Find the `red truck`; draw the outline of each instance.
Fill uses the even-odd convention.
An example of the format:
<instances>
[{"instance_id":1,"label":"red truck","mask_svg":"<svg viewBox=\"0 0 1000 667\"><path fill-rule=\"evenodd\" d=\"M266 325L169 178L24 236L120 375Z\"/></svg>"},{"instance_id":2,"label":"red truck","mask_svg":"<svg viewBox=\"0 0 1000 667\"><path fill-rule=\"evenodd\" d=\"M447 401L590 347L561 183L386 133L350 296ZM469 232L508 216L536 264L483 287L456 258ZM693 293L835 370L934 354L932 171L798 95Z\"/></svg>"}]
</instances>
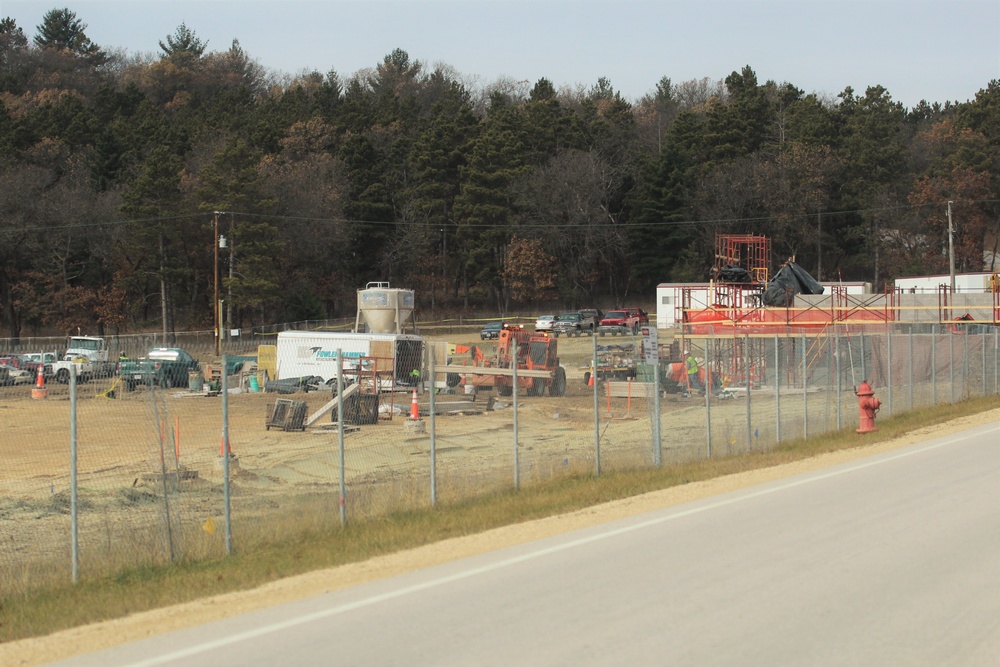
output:
<instances>
[{"instance_id":1,"label":"red truck","mask_svg":"<svg viewBox=\"0 0 1000 667\"><path fill-rule=\"evenodd\" d=\"M638 319L638 325L637 329L641 327L649 324L649 320L648 313L641 308L633 307L623 309Z\"/></svg>"},{"instance_id":2,"label":"red truck","mask_svg":"<svg viewBox=\"0 0 1000 667\"><path fill-rule=\"evenodd\" d=\"M605 314L599 325L598 330L599 335L603 336L607 334L618 335L636 334L642 326L648 325L649 320L648 315L644 310L630 307L611 311Z\"/></svg>"},{"instance_id":3,"label":"red truck","mask_svg":"<svg viewBox=\"0 0 1000 667\"><path fill-rule=\"evenodd\" d=\"M607 312L600 322L598 332L601 337L610 334L615 336L620 335L634 334L638 330L639 324L639 320L637 315L627 310L615 310Z\"/></svg>"}]
</instances>

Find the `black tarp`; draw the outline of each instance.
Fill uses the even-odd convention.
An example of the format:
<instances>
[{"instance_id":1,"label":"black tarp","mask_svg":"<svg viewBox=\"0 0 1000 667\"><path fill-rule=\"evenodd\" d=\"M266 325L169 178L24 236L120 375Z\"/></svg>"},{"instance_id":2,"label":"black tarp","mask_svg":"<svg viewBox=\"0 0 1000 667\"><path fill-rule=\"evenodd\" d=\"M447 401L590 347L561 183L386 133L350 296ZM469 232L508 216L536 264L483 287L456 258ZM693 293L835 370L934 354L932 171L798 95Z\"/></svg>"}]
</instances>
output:
<instances>
[{"instance_id":1,"label":"black tarp","mask_svg":"<svg viewBox=\"0 0 1000 667\"><path fill-rule=\"evenodd\" d=\"M824 294L824 287L806 271L793 262L787 262L774 276L769 282L761 297L762 304L766 306L779 307L786 307L792 305L795 294Z\"/></svg>"},{"instance_id":2,"label":"black tarp","mask_svg":"<svg viewBox=\"0 0 1000 667\"><path fill-rule=\"evenodd\" d=\"M732 265L723 265L719 270L717 278L720 282L731 283L752 283L753 279L749 272L743 267Z\"/></svg>"}]
</instances>

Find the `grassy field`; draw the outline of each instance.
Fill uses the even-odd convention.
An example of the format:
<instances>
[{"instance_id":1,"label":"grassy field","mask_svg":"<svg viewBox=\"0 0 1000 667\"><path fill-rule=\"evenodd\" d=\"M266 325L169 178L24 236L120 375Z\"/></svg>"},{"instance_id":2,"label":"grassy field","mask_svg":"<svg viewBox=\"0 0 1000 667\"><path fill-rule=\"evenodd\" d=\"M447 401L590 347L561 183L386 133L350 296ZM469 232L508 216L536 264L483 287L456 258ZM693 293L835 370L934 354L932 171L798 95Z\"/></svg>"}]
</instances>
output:
<instances>
[{"instance_id":1,"label":"grassy field","mask_svg":"<svg viewBox=\"0 0 1000 667\"><path fill-rule=\"evenodd\" d=\"M305 528L292 540L260 543L252 552L241 552L219 560L191 561L177 565L123 570L110 577L85 579L75 586L56 586L0 600L0 642L48 634L65 629L228 592L251 589L285 577L364 560L460 536L558 514L710 478L779 465L835 451L859 447L859 439L851 427L840 432L803 441L785 442L776 450L737 457L713 459L636 472L575 476L427 510L394 514L380 519L323 532ZM992 396L929 408L880 420L878 432L864 437L865 446L903 437L919 429L998 408L998 397Z\"/></svg>"}]
</instances>

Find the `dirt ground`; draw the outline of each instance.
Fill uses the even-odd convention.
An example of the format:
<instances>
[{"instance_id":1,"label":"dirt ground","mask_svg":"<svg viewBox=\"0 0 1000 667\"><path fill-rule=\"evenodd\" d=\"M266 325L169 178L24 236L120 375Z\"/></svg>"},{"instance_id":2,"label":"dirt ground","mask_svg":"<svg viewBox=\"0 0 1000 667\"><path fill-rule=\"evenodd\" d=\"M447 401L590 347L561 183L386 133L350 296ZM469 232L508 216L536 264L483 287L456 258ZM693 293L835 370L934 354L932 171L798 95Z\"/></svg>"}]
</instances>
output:
<instances>
[{"instance_id":1,"label":"dirt ground","mask_svg":"<svg viewBox=\"0 0 1000 667\"><path fill-rule=\"evenodd\" d=\"M573 513L506 527L467 537L457 538L415 549L329 570L315 572L274 582L261 588L133 615L129 617L65 631L46 637L24 640L0 645L0 664L15 666L36 665L178 629L195 625L413 570L649 511L722 493L888 451L925 439L1000 420L1000 408L986 413L921 430L899 440L838 452L791 464L691 484L578 511Z\"/></svg>"},{"instance_id":2,"label":"dirt ground","mask_svg":"<svg viewBox=\"0 0 1000 667\"><path fill-rule=\"evenodd\" d=\"M78 484L91 516L101 513L105 523L140 525L143 514L156 515L156 503L141 502L160 492L164 466L169 472L178 464L187 478L181 481L187 508L201 522L218 514L222 428L221 397L193 395L185 388L162 391L117 391L113 401L102 396L112 380L80 384L77 394ZM70 485L70 431L68 387L49 383L47 400L30 400L31 386L0 387L0 522L0 528L9 537L0 544L0 569L27 556L65 552L65 513ZM230 445L234 454L232 480L242 497L264 505L268 498L328 491L338 480L337 435L327 415L304 432L265 427L269 410L278 398L305 402L308 416L330 401L330 393L321 391L288 395L246 392L229 396L228 415ZM583 383L583 367L594 345L590 338L560 339L560 351L569 380L566 397L522 397L519 414L525 473L541 475L547 467L567 461L586 460L593 446L593 392ZM481 484L492 470L498 484L511 480L511 399L498 396L495 410L487 411L485 396L471 403L466 395L441 395L437 403L444 412L436 420L439 473L459 483ZM349 431L345 439L345 479L353 489L381 481L427 477L430 436L406 430L411 398L405 391L394 396L395 417ZM643 401L635 402L636 418L625 418L630 402L615 400L615 425L606 432L609 457L617 445L622 450L650 440L650 428ZM664 406L681 408L683 404L669 399ZM426 418L427 396L423 395L420 402Z\"/></svg>"},{"instance_id":3,"label":"dirt ground","mask_svg":"<svg viewBox=\"0 0 1000 667\"><path fill-rule=\"evenodd\" d=\"M93 550L105 541L125 545L125 540L105 540L105 533L132 536L156 532L162 509L154 499L162 496L163 466L171 475L176 461L186 478L178 482L182 494L171 510L181 512L188 525L198 526L210 518L220 521L222 473L220 462L222 431L221 396L196 396L185 390L119 392L115 400L99 397L108 382L83 384L78 388L77 465L81 504L81 558L116 557ZM30 387L0 387L0 527L0 573L16 571L19 563L50 557L60 568L65 566L70 475L69 391L65 385L49 385L47 400L30 400ZM336 493L339 474L337 433L328 415L303 432L266 428L266 417L277 398L302 401L311 415L332 398L326 391L281 395L246 392L229 396L228 411L232 485L240 510L263 514L292 497ZM436 403L443 412L435 420L440 499L454 498L463 489L508 486L512 477L512 399L498 396L491 411L484 396L440 395ZM406 430L411 396L405 392L394 395L395 417L348 431L345 437L345 478L349 492L348 512L379 512L380 490L423 484L429 473L430 435ZM523 397L519 402L519 447L522 482L527 483L566 465L589 467L594 444L593 393L582 381L583 370L569 362L567 396ZM618 398L612 407L617 418L604 428L602 447L610 466L616 456L635 455L651 437L645 401L635 400L636 416L625 418L630 402ZM128 547L156 551L155 537ZM682 413L687 404L669 398L663 404ZM593 345L589 339L567 341L583 349ZM425 394L420 400L426 424L428 399ZM695 409L690 416L693 424L703 414ZM370 490L364 503L358 503L363 490ZM602 419L609 417L602 399Z\"/></svg>"}]
</instances>

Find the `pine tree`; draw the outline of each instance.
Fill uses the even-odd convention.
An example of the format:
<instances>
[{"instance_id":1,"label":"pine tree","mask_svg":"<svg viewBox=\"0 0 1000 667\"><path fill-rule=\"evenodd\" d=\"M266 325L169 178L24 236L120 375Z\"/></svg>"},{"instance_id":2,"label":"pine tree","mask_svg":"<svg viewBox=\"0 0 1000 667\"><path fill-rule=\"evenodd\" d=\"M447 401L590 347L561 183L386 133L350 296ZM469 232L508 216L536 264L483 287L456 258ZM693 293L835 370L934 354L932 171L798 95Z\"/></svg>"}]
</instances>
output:
<instances>
[{"instance_id":1,"label":"pine tree","mask_svg":"<svg viewBox=\"0 0 1000 667\"><path fill-rule=\"evenodd\" d=\"M166 43L160 40L159 45L165 57L178 67L189 68L203 56L208 44L197 37L196 33L182 22L176 29L174 34L166 36Z\"/></svg>"},{"instance_id":2,"label":"pine tree","mask_svg":"<svg viewBox=\"0 0 1000 667\"><path fill-rule=\"evenodd\" d=\"M103 64L107 60L107 56L99 46L93 43L85 33L87 26L76 14L67 8L50 10L43 17L42 23L36 26L37 33L34 39L35 45L42 49L51 49L70 52L90 64L95 66Z\"/></svg>"}]
</instances>

